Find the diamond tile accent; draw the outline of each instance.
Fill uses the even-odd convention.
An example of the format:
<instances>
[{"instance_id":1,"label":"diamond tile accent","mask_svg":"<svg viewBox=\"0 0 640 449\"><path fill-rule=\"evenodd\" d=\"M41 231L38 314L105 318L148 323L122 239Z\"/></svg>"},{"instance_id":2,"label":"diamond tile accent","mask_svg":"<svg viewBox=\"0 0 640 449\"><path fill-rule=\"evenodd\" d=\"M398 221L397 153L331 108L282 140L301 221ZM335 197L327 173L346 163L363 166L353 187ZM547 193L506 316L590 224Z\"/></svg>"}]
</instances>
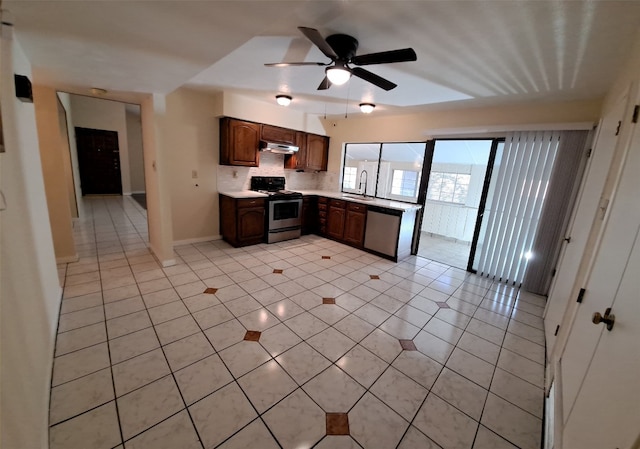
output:
<instances>
[{"instance_id":1,"label":"diamond tile accent","mask_svg":"<svg viewBox=\"0 0 640 449\"><path fill-rule=\"evenodd\" d=\"M258 342L262 333L259 331L247 331L244 337L244 340Z\"/></svg>"},{"instance_id":2,"label":"diamond tile accent","mask_svg":"<svg viewBox=\"0 0 640 449\"><path fill-rule=\"evenodd\" d=\"M263 449L315 447L319 449L452 448L499 449L540 446L544 391L541 387L545 349L540 319L545 304L514 289L419 256L409 256L398 264L313 234L277 244L235 248L220 240L176 246L177 264L163 269L148 249L147 215L130 197L84 198L86 217L73 228L80 261L57 266L64 289L54 362L49 432L51 449L86 448L142 449L197 448L243 449L251 446Z\"/></svg>"},{"instance_id":3,"label":"diamond tile accent","mask_svg":"<svg viewBox=\"0 0 640 449\"><path fill-rule=\"evenodd\" d=\"M345 413L326 413L326 431L327 435L349 435L349 426L348 415Z\"/></svg>"},{"instance_id":4,"label":"diamond tile accent","mask_svg":"<svg viewBox=\"0 0 640 449\"><path fill-rule=\"evenodd\" d=\"M401 346L403 350L408 351L417 351L417 348L414 343L413 340L400 339L399 341Z\"/></svg>"}]
</instances>

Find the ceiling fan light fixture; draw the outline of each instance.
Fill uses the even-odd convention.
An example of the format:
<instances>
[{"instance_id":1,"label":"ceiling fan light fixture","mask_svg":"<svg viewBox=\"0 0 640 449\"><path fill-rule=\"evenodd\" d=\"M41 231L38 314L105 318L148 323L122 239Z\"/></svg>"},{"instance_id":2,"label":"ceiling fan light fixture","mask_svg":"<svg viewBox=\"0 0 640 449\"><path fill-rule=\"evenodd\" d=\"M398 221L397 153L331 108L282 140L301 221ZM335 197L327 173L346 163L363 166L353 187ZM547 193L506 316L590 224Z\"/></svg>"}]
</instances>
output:
<instances>
[{"instance_id":1,"label":"ceiling fan light fixture","mask_svg":"<svg viewBox=\"0 0 640 449\"><path fill-rule=\"evenodd\" d=\"M337 66L338 67L331 67L326 69L326 74L330 82L335 85L343 85L350 79L351 73L345 69L341 67Z\"/></svg>"},{"instance_id":2,"label":"ceiling fan light fixture","mask_svg":"<svg viewBox=\"0 0 640 449\"><path fill-rule=\"evenodd\" d=\"M374 104L370 103L361 103L359 105L361 112L366 113L364 114L369 114L374 110L375 106Z\"/></svg>"},{"instance_id":3,"label":"ceiling fan light fixture","mask_svg":"<svg viewBox=\"0 0 640 449\"><path fill-rule=\"evenodd\" d=\"M277 95L276 98L277 103L282 106L287 106L291 103L292 99L292 97L287 95Z\"/></svg>"}]
</instances>

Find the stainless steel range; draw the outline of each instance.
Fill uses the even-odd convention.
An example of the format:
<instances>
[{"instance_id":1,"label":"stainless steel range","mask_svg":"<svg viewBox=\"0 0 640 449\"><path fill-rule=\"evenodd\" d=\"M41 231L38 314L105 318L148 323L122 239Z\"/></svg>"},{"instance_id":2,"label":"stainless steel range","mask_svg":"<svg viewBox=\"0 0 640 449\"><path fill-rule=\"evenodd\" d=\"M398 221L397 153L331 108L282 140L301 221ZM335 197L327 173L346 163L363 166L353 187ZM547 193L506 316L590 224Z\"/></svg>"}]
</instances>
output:
<instances>
[{"instance_id":1,"label":"stainless steel range","mask_svg":"<svg viewBox=\"0 0 640 449\"><path fill-rule=\"evenodd\" d=\"M301 231L302 199L302 193L285 190L285 177L271 177L255 176L251 178L251 190L257 191L268 195L267 202L266 227L267 225L267 243L272 243L301 237Z\"/></svg>"}]
</instances>

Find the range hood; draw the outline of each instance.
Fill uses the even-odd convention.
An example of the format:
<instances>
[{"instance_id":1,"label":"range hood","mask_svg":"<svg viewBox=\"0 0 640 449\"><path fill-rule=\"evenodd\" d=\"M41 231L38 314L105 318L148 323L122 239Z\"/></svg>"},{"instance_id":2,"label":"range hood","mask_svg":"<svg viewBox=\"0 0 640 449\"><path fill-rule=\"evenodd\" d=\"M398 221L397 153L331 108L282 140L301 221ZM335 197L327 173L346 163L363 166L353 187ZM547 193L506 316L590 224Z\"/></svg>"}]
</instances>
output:
<instances>
[{"instance_id":1,"label":"range hood","mask_svg":"<svg viewBox=\"0 0 640 449\"><path fill-rule=\"evenodd\" d=\"M278 143L262 141L260 143L260 151L269 152L279 154L294 154L298 152L299 148L300 147Z\"/></svg>"}]
</instances>

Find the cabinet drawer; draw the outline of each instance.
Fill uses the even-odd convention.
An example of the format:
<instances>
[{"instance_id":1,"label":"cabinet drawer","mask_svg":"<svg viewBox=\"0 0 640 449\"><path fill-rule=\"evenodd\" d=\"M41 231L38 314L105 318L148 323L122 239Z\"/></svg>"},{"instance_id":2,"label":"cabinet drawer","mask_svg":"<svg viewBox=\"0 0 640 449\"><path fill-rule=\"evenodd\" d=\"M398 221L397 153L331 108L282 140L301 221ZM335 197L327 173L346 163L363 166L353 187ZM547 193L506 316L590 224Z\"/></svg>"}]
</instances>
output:
<instances>
[{"instance_id":1,"label":"cabinet drawer","mask_svg":"<svg viewBox=\"0 0 640 449\"><path fill-rule=\"evenodd\" d=\"M365 213L367 209L365 205L360 204L351 202L349 202L347 207L349 211Z\"/></svg>"},{"instance_id":2,"label":"cabinet drawer","mask_svg":"<svg viewBox=\"0 0 640 449\"><path fill-rule=\"evenodd\" d=\"M238 199L237 202L237 207L239 208L256 207L264 207L266 201L262 198L255 198L253 199Z\"/></svg>"},{"instance_id":3,"label":"cabinet drawer","mask_svg":"<svg viewBox=\"0 0 640 449\"><path fill-rule=\"evenodd\" d=\"M324 203L319 203L318 206L318 210L322 211L326 211L327 209L327 205L326 203L322 204Z\"/></svg>"},{"instance_id":4,"label":"cabinet drawer","mask_svg":"<svg viewBox=\"0 0 640 449\"><path fill-rule=\"evenodd\" d=\"M326 218L327 214L326 210L321 210L318 212L318 216L322 219L322 218Z\"/></svg>"},{"instance_id":5,"label":"cabinet drawer","mask_svg":"<svg viewBox=\"0 0 640 449\"><path fill-rule=\"evenodd\" d=\"M327 205L326 204L328 201L329 200L325 197L319 197L318 199L318 203L321 204Z\"/></svg>"},{"instance_id":6,"label":"cabinet drawer","mask_svg":"<svg viewBox=\"0 0 640 449\"><path fill-rule=\"evenodd\" d=\"M346 201L333 199L330 202L330 206L333 207L343 209L347 208L346 207Z\"/></svg>"}]
</instances>

